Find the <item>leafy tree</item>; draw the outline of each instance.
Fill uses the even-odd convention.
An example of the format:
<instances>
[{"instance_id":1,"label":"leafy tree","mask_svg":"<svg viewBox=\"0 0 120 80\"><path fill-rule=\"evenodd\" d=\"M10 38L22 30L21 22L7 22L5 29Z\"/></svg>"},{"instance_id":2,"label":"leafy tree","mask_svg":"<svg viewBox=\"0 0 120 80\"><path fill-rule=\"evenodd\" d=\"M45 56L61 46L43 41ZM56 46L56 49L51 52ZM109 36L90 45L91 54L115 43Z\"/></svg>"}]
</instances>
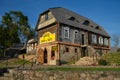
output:
<instances>
[{"instance_id":1,"label":"leafy tree","mask_svg":"<svg viewBox=\"0 0 120 80\"><path fill-rule=\"evenodd\" d=\"M3 45L5 47L9 47L14 43L24 43L33 36L35 35L35 33L34 29L31 28L28 22L28 20L27 16L24 16L22 12L18 11L8 11L10 12L6 12L4 16L2 16L2 20L0 26L0 35L1 33L0 38L0 45Z\"/></svg>"},{"instance_id":2,"label":"leafy tree","mask_svg":"<svg viewBox=\"0 0 120 80\"><path fill-rule=\"evenodd\" d=\"M3 35L4 31L3 28L0 24L0 46L2 46L4 42L4 33Z\"/></svg>"},{"instance_id":3,"label":"leafy tree","mask_svg":"<svg viewBox=\"0 0 120 80\"><path fill-rule=\"evenodd\" d=\"M114 34L112 37L114 42L114 47L118 47L119 43L119 36L118 36Z\"/></svg>"}]
</instances>

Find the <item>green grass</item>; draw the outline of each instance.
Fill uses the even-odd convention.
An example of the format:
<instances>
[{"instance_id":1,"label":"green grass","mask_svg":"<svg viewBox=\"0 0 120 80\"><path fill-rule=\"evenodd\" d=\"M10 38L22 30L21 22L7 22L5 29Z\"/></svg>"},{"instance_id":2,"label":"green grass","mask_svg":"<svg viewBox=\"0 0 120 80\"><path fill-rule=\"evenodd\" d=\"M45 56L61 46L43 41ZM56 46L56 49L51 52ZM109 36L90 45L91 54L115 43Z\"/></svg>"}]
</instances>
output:
<instances>
[{"instance_id":1,"label":"green grass","mask_svg":"<svg viewBox=\"0 0 120 80\"><path fill-rule=\"evenodd\" d=\"M11 64L13 65L17 65L20 64L18 65L25 64L30 64L31 62L24 60L18 60L16 61L15 61Z\"/></svg>"},{"instance_id":2,"label":"green grass","mask_svg":"<svg viewBox=\"0 0 120 80\"><path fill-rule=\"evenodd\" d=\"M0 65L0 69L5 68L5 66Z\"/></svg>"},{"instance_id":3,"label":"green grass","mask_svg":"<svg viewBox=\"0 0 120 80\"><path fill-rule=\"evenodd\" d=\"M96 67L90 68L65 68L61 67L63 68L39 68L35 70L40 71L120 71L120 68L94 68Z\"/></svg>"}]
</instances>

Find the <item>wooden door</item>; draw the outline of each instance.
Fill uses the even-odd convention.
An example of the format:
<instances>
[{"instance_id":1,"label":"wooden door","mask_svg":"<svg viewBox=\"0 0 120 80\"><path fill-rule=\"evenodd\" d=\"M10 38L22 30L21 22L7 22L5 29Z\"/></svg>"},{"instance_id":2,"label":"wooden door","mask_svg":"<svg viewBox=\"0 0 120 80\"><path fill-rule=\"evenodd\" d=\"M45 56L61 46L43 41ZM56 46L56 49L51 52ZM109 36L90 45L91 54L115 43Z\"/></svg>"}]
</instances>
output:
<instances>
[{"instance_id":1,"label":"wooden door","mask_svg":"<svg viewBox=\"0 0 120 80\"><path fill-rule=\"evenodd\" d=\"M47 63L47 51L45 47L44 52L44 63Z\"/></svg>"},{"instance_id":2,"label":"wooden door","mask_svg":"<svg viewBox=\"0 0 120 80\"><path fill-rule=\"evenodd\" d=\"M37 53L37 62L42 63L44 63L44 53L42 49L40 47Z\"/></svg>"}]
</instances>

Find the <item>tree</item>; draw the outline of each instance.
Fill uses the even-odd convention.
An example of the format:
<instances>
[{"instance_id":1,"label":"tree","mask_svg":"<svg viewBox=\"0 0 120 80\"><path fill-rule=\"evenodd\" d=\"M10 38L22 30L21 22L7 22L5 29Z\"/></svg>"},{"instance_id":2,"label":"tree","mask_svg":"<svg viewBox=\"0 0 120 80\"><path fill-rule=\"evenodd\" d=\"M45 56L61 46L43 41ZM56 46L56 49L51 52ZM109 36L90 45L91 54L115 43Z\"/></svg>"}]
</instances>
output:
<instances>
[{"instance_id":1,"label":"tree","mask_svg":"<svg viewBox=\"0 0 120 80\"><path fill-rule=\"evenodd\" d=\"M4 30L2 26L0 24L0 46L2 46L4 42L4 37L5 37L3 33L4 33Z\"/></svg>"},{"instance_id":2,"label":"tree","mask_svg":"<svg viewBox=\"0 0 120 80\"><path fill-rule=\"evenodd\" d=\"M2 16L2 21L0 25L0 31L1 29L0 34L1 32L0 39L0 45L3 45L5 47L11 47L9 46L13 45L13 43L24 43L30 38L33 36L34 36L35 32L34 29L31 28L28 22L28 20L27 16L24 16L22 12L18 11L8 11L10 12L6 12L4 16Z\"/></svg>"},{"instance_id":3,"label":"tree","mask_svg":"<svg viewBox=\"0 0 120 80\"><path fill-rule=\"evenodd\" d=\"M119 43L119 36L118 36L114 34L112 37L114 42L114 47L118 47Z\"/></svg>"}]
</instances>

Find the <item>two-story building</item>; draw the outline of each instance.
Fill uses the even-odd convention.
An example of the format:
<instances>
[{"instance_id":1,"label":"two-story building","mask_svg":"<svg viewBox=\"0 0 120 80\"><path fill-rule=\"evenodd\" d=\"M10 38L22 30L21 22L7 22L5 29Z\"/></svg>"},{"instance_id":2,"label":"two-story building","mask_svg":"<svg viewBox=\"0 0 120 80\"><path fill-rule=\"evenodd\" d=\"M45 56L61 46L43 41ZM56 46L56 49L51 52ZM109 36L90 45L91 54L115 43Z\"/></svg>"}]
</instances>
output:
<instances>
[{"instance_id":1,"label":"two-story building","mask_svg":"<svg viewBox=\"0 0 120 80\"><path fill-rule=\"evenodd\" d=\"M110 49L110 37L108 33L99 25L89 19L79 15L79 14L76 13L64 8L58 7L54 8L50 8L47 10L41 13L39 17L37 22L36 29L38 33L38 43L36 57L37 55L37 62L50 65L55 65L64 63L69 62L74 58L76 57L79 58L89 56L91 57L96 55L102 55L103 53L107 53Z\"/></svg>"}]
</instances>

